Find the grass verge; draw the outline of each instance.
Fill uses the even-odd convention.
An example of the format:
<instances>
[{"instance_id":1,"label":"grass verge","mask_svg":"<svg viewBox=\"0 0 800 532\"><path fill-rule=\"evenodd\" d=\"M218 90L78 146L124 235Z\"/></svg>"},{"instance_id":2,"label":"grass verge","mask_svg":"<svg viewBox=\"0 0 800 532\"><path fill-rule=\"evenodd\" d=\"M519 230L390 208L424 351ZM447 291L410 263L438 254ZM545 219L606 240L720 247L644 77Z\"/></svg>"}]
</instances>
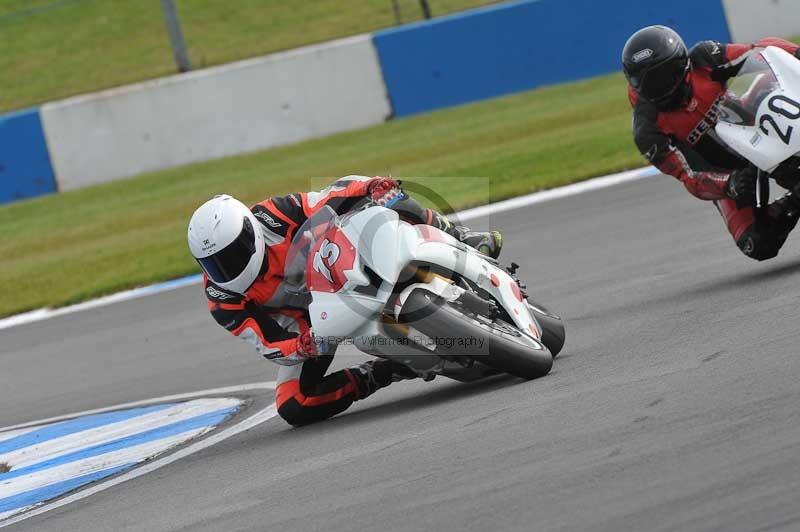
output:
<instances>
[{"instance_id":1,"label":"grass verge","mask_svg":"<svg viewBox=\"0 0 800 532\"><path fill-rule=\"evenodd\" d=\"M0 5L0 40L3 52L0 56L0 112L78 94L175 73L176 69L159 2L122 0L4 0ZM175 0L193 68L200 68L392 26L396 23L391 0L319 0L299 2L280 0ZM441 15L490 3L493 0L429 0L434 15ZM398 0L403 23L419 20L422 16L418 0Z\"/></svg>"},{"instance_id":2,"label":"grass verge","mask_svg":"<svg viewBox=\"0 0 800 532\"><path fill-rule=\"evenodd\" d=\"M0 278L4 287L14 287L14 296L0 300L0 317L44 306L64 305L113 292L198 272L198 267L188 253L185 237L187 220L196 207L215 193L228 192L247 202L256 202L267 196L319 186L319 179L357 173L370 175L429 176L418 181L442 195L455 210L643 165L630 137L630 111L621 74L542 89L455 108L289 146L150 174L81 190L16 203L0 208ZM490 187L474 187L475 181L456 176L486 177Z\"/></svg>"}]
</instances>

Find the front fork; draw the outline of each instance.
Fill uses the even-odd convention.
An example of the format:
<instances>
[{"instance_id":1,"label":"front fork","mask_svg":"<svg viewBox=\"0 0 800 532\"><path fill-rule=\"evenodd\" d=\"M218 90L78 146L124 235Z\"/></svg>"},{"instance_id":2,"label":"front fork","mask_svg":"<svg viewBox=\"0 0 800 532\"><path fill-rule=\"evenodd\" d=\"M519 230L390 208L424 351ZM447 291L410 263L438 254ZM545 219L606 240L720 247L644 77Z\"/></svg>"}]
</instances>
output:
<instances>
[{"instance_id":1,"label":"front fork","mask_svg":"<svg viewBox=\"0 0 800 532\"><path fill-rule=\"evenodd\" d=\"M766 210L770 202L770 191L769 174L759 169L757 170L756 193L756 211L759 216L762 216L766 214Z\"/></svg>"}]
</instances>

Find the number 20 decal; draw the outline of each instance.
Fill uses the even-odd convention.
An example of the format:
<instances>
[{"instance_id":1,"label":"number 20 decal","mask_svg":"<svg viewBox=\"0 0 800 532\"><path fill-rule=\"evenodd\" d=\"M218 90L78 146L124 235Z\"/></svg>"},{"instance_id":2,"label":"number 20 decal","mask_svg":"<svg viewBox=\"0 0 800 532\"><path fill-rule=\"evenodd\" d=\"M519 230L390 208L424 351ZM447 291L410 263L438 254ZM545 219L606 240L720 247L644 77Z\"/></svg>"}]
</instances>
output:
<instances>
[{"instance_id":1,"label":"number 20 decal","mask_svg":"<svg viewBox=\"0 0 800 532\"><path fill-rule=\"evenodd\" d=\"M770 110L792 120L800 119L800 103L782 95L776 95L769 100L768 105ZM760 129L765 135L769 135L770 131L766 127L766 123L769 123L782 142L789 145L794 128L793 126L789 126L785 132L780 129L774 117L768 114L765 114L760 117L759 123Z\"/></svg>"}]
</instances>

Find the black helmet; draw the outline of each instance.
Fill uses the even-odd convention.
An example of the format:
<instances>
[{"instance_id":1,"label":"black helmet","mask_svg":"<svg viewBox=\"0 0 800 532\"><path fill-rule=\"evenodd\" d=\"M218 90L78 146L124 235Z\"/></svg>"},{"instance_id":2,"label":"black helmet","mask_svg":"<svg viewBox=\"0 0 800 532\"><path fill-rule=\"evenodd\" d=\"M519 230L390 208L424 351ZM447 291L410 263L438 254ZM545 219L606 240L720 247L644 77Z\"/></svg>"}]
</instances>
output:
<instances>
[{"instance_id":1,"label":"black helmet","mask_svg":"<svg viewBox=\"0 0 800 532\"><path fill-rule=\"evenodd\" d=\"M625 75L631 87L642 97L662 109L674 108L688 99L691 90L687 75L690 68L688 51L681 37L673 30L664 26L650 26L639 30L630 37L623 48L622 61Z\"/></svg>"}]
</instances>

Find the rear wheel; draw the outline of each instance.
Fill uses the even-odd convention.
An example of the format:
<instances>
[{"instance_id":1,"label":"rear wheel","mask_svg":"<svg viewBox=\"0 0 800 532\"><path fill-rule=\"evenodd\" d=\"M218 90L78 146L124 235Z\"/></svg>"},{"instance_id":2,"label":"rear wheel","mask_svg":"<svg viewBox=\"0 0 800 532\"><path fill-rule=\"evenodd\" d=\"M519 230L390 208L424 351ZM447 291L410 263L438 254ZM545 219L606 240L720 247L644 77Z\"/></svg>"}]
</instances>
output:
<instances>
[{"instance_id":1,"label":"rear wheel","mask_svg":"<svg viewBox=\"0 0 800 532\"><path fill-rule=\"evenodd\" d=\"M408 296L403 307L402 318L407 323L436 342L436 353L443 356L466 356L507 373L527 379L533 379L546 375L552 367L553 358L545 346L533 338L522 333L513 326L500 320L494 320L478 315L473 314L456 304L445 302L425 290L416 290Z\"/></svg>"}]
</instances>

